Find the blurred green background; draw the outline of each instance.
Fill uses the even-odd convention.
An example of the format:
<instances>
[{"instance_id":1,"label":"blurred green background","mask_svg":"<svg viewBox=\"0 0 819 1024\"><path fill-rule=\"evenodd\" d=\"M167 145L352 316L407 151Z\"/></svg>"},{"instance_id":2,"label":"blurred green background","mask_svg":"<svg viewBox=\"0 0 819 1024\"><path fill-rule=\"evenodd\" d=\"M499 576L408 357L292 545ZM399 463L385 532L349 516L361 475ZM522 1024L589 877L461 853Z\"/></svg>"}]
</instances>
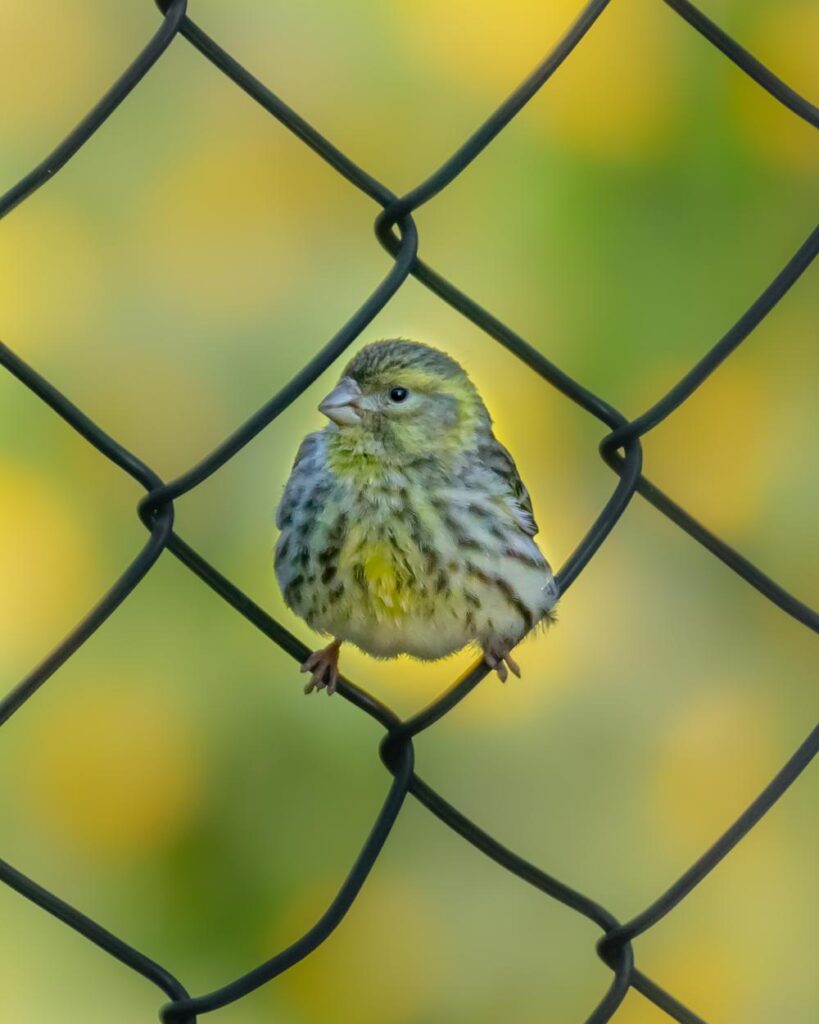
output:
<instances>
[{"instance_id":1,"label":"blurred green background","mask_svg":"<svg viewBox=\"0 0 819 1024\"><path fill-rule=\"evenodd\" d=\"M123 607L2 731L2 855L174 971L196 993L221 985L299 936L330 900L355 857L389 784L377 757L378 727L341 700L304 699L296 666L167 555ZM0 227L0 333L6 342L167 479L185 469L264 402L349 316L389 267L370 230L376 209L178 39L144 83L64 171ZM614 1L570 62L466 173L417 215L423 255L578 379L635 416L663 392L734 322L801 244L817 217L818 139L657 0ZM559 627L519 651L525 678L504 688L491 678L416 745L422 775L506 844L626 918L646 906L736 817L802 740L816 717L816 640L639 499L563 602ZM363 893L338 931L314 956L217 1017L226 1024L577 1022L584 1019L610 980L594 953L595 927L501 871L409 801ZM196 0L191 14L238 58L355 159L400 193L434 169L543 55L578 11L581 0L304 0L300 3ZM647 472L677 500L804 600L817 602L819 491L816 461L819 290L814 268L705 387L645 441ZM145 542L134 508L141 491L6 374L0 380L0 667L6 690L73 626ZM803 778L713 875L635 947L640 966L713 1024L816 1020L817 774ZM546 554L562 565L615 485L595 451L603 428L411 280L357 343L400 333L446 348L471 370L532 493ZM0 2L0 189L12 185L79 119L155 30L159 18L149 0L32 5ZM15 1024L146 1024L163 1000L156 990L4 887L0 892L0 1018ZM337 366L222 471L176 504L179 532L309 644L309 630L284 609L272 575L273 512L301 436L321 422L315 406L339 371ZM702 7L797 89L817 99L819 6L809 0L703 0ZM348 650L344 669L403 714L434 698L470 661L384 666ZM618 1024L659 1024L668 1018L632 993L616 1017Z\"/></svg>"}]
</instances>

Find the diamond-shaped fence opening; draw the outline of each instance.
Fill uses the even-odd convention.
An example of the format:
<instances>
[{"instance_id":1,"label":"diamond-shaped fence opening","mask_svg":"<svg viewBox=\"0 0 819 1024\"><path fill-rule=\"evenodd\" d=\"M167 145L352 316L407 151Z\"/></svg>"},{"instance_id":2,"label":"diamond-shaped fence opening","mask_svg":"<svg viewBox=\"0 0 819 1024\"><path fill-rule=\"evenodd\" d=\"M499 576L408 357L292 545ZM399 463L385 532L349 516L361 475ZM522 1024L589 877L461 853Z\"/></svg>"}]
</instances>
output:
<instances>
[{"instance_id":1,"label":"diamond-shaped fence opening","mask_svg":"<svg viewBox=\"0 0 819 1024\"><path fill-rule=\"evenodd\" d=\"M174 532L174 501L216 472L266 427L346 350L411 275L550 383L607 427L599 452L618 478L610 498L556 577L563 595L595 555L637 492L781 610L819 633L819 616L696 520L642 474L641 438L676 410L750 334L812 262L819 248L817 227L739 320L674 387L638 418L630 420L602 398L582 386L417 255L418 236L412 213L444 189L483 151L582 42L610 1L591 0L550 54L440 168L400 198L342 153L188 18L186 0L160 0L163 23L137 59L68 137L0 200L1 218L55 175L146 76L178 35L380 208L375 224L377 238L393 259L390 270L358 310L284 387L211 453L176 479L167 482L103 431L53 385L1 343L0 363L84 438L147 490L137 510L150 535L143 548L83 621L0 703L0 724L4 724L105 621L139 585L166 549L258 629L299 662L308 657L308 649ZM0 879L154 984L171 1000L159 1012L165 1024L191 1024L200 1016L235 1002L308 956L338 925L363 885L409 793L458 834L505 869L599 925L602 935L596 951L614 974L610 986L586 1019L588 1024L610 1021L631 987L637 990L670 1018L684 1024L702 1024L702 1019L636 968L632 942L670 912L730 852L806 768L819 749L817 726L772 781L715 844L649 906L624 923L591 898L569 887L511 851L463 815L415 773L413 737L445 716L487 675L487 666L477 663L433 703L405 721L349 680L342 679L338 692L385 728L380 757L393 778L386 799L343 885L321 918L295 943L224 987L195 997L166 969L8 864L0 860ZM819 128L819 112L686 0L662 1L795 115Z\"/></svg>"}]
</instances>

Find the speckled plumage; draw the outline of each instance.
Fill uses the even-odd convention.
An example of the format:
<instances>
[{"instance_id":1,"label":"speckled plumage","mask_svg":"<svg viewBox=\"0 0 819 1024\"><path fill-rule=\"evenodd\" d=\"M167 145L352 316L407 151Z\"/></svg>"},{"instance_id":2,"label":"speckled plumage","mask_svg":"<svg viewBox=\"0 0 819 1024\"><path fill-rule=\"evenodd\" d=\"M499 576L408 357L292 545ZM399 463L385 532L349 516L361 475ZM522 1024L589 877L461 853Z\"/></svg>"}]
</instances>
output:
<instances>
[{"instance_id":1,"label":"speckled plumage","mask_svg":"<svg viewBox=\"0 0 819 1024\"><path fill-rule=\"evenodd\" d=\"M338 387L321 407L336 421L304 438L277 513L276 573L287 604L316 631L354 644L375 657L388 658L404 653L429 661L446 656L472 643L482 648L491 664L503 658L528 631L551 617L558 593L551 571L534 539L537 529L528 495L509 453L494 437L488 412L464 370L446 354L412 341L384 341L364 348L349 364ZM322 685L323 663L313 684ZM389 396L406 392L400 403Z\"/></svg>"}]
</instances>

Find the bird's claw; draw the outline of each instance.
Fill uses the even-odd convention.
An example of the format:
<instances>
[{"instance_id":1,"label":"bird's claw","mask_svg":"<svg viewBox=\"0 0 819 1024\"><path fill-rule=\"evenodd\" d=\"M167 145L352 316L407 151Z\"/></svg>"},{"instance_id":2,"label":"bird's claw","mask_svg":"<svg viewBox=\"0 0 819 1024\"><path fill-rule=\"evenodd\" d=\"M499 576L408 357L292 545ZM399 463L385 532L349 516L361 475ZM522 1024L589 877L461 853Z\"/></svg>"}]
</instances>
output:
<instances>
[{"instance_id":1,"label":"bird's claw","mask_svg":"<svg viewBox=\"0 0 819 1024\"><path fill-rule=\"evenodd\" d=\"M507 681L509 670L519 679L521 676L521 669L509 651L502 653L491 651L484 651L484 659L489 667L495 671L503 684Z\"/></svg>"},{"instance_id":2,"label":"bird's claw","mask_svg":"<svg viewBox=\"0 0 819 1024\"><path fill-rule=\"evenodd\" d=\"M302 673L311 672L311 677L304 687L304 693L309 694L315 690L326 689L327 695L331 696L336 690L339 678L338 663L339 644L335 642L326 647L311 654L301 666L300 670Z\"/></svg>"}]
</instances>

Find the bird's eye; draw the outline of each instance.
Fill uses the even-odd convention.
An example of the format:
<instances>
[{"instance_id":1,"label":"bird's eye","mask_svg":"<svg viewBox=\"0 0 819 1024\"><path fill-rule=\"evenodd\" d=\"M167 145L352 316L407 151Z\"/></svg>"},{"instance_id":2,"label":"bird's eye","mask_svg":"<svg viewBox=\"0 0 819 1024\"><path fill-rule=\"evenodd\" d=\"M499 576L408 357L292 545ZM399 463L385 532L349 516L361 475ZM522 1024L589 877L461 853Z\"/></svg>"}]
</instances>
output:
<instances>
[{"instance_id":1,"label":"bird's eye","mask_svg":"<svg viewBox=\"0 0 819 1024\"><path fill-rule=\"evenodd\" d=\"M389 393L389 397L391 401L398 403L404 402L408 396L409 390L403 387L393 387Z\"/></svg>"}]
</instances>

